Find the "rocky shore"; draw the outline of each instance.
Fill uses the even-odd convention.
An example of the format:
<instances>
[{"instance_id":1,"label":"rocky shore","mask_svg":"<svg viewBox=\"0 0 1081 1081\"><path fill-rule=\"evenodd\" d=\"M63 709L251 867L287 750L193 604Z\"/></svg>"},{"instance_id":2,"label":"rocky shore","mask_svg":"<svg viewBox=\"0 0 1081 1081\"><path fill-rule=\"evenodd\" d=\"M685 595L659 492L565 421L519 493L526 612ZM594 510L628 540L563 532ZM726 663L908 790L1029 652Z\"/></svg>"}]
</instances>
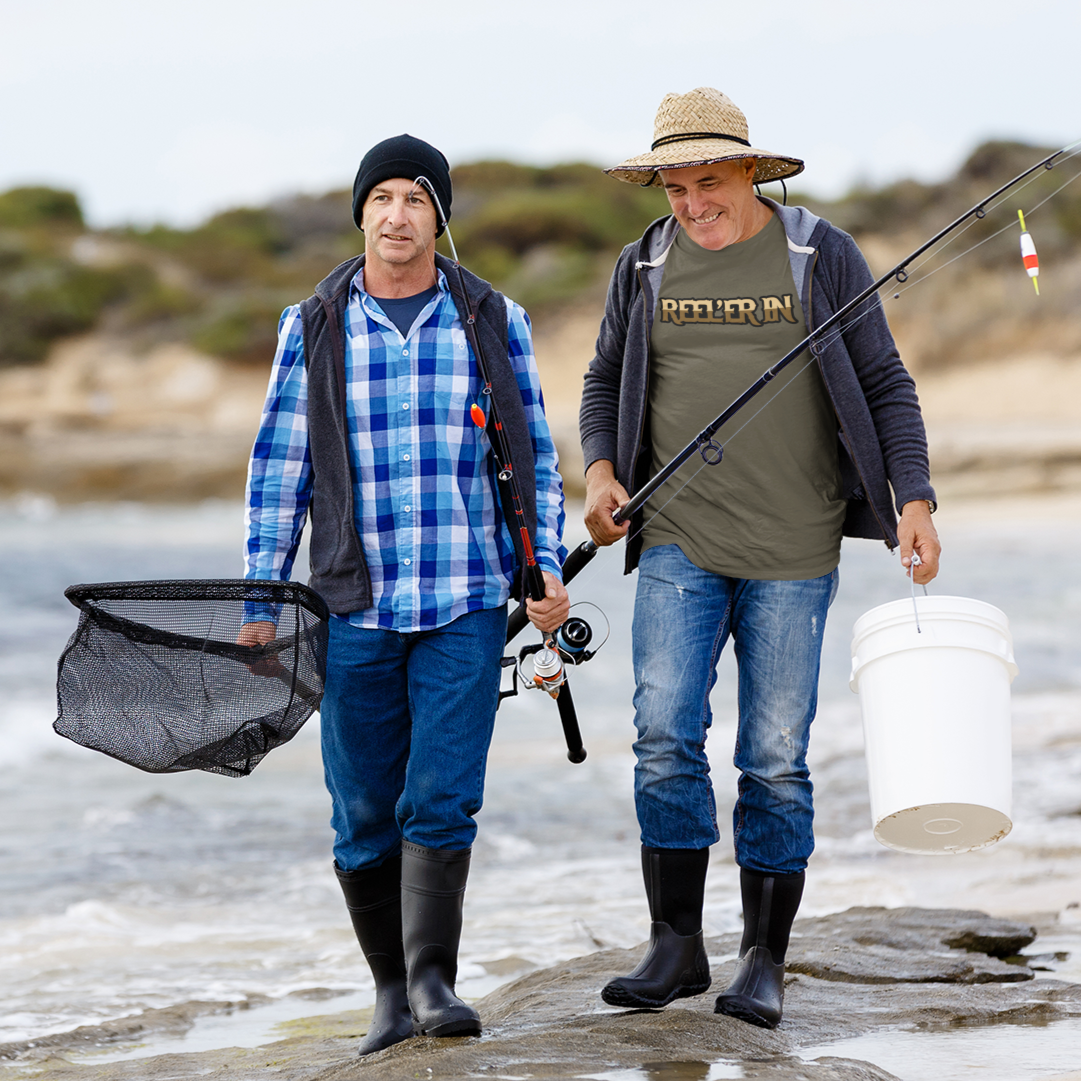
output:
<instances>
[{"instance_id":1,"label":"rocky shore","mask_svg":"<svg viewBox=\"0 0 1081 1081\"><path fill-rule=\"evenodd\" d=\"M828 1053L831 1042L897 1029L925 1032L981 1026L1081 1023L1081 985L1040 978L1040 957L1021 954L1036 938L1039 924L998 919L971 910L854 908L842 913L797 921L789 956L784 1022L771 1032L711 1012L715 996L735 971L737 935L709 939L713 992L654 1011L612 1009L596 993L606 980L634 966L641 950L603 950L519 978L476 1003L486 1026L482 1039L411 1040L361 1061L354 1054L367 1018L357 1013L325 1014L279 1025L273 1039L262 1046L100 1061L116 1050L184 1031L199 1014L227 1010L227 1004L199 1003L0 1049L6 1076L62 1081L161 1081L192 1078L279 1079L298 1081L500 1078L530 1079L591 1078L662 1081L699 1081L723 1077L778 1081L888 1081L899 1076L871 1062ZM1081 1074L1058 1073L1062 1081Z\"/></svg>"}]
</instances>

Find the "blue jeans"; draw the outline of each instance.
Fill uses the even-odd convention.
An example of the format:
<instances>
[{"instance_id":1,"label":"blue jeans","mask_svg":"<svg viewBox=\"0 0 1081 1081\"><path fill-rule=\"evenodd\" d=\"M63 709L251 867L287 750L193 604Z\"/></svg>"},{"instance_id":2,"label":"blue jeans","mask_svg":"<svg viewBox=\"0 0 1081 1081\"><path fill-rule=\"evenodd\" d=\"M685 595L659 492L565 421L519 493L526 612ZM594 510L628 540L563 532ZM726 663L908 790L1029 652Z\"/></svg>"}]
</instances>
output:
<instances>
[{"instance_id":1,"label":"blue jeans","mask_svg":"<svg viewBox=\"0 0 1081 1081\"><path fill-rule=\"evenodd\" d=\"M427 848L463 849L471 846L477 829L474 817L482 805L486 760L494 725L507 620L506 606L469 613L436 630L410 633L357 628L340 619L331 618L326 688L321 707L321 732L325 780L332 798L335 860L344 872L377 866L400 850L402 839Z\"/></svg>"},{"instance_id":2,"label":"blue jeans","mask_svg":"<svg viewBox=\"0 0 1081 1081\"><path fill-rule=\"evenodd\" d=\"M704 744L712 718L709 700L721 651L731 634L738 665L739 713L734 763L740 773L734 819L736 864L755 872L785 874L803 871L813 848L813 791L806 763L810 726L816 712L822 633L838 579L837 570L817 579L790 581L735 579L700 570L673 544L648 549L641 557L633 627L633 657L636 686L635 797L643 844L661 848L705 848L719 840L714 796Z\"/></svg>"}]
</instances>

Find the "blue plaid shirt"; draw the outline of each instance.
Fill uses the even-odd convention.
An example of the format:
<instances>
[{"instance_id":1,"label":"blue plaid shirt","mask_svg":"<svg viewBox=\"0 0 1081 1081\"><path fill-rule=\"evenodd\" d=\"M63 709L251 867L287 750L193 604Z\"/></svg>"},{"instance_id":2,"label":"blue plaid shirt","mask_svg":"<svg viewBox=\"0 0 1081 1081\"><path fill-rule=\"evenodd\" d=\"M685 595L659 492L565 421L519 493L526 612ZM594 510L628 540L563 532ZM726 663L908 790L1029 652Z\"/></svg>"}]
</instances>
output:
<instances>
[{"instance_id":1,"label":"blue plaid shirt","mask_svg":"<svg viewBox=\"0 0 1081 1081\"><path fill-rule=\"evenodd\" d=\"M352 625L408 632L440 627L469 611L497 607L508 600L515 557L511 537L496 504L493 463L487 438L470 419L470 405L483 402L475 361L442 271L437 290L404 338L364 288L362 269L351 283L346 315L345 366L356 522L372 581L373 607L345 616ZM249 468L247 495L246 578L288 580L306 519L313 481L307 422L307 380L299 306L284 311L267 397ZM563 496L556 454L545 416L527 314L508 299L508 355L519 384L535 454L537 513L536 557L542 568L560 577L562 560Z\"/></svg>"}]
</instances>

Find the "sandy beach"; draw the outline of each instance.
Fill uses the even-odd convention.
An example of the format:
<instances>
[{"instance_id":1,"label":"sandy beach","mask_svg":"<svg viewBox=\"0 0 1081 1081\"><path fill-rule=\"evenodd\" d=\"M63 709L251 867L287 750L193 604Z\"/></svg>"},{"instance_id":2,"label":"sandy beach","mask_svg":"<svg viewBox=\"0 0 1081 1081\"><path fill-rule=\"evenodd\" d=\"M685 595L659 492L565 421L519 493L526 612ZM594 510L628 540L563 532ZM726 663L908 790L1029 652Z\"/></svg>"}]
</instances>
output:
<instances>
[{"instance_id":1,"label":"sandy beach","mask_svg":"<svg viewBox=\"0 0 1081 1081\"><path fill-rule=\"evenodd\" d=\"M169 502L242 497L246 464L266 389L266 368L225 364L182 344L162 345L140 354L128 340L92 333L60 344L42 366L0 370L0 497L26 492L49 494L64 502L92 499L130 499ZM1011 353L983 362L915 374L927 423L933 476L942 501L982 499L1037 493L1067 493L1081 490L1081 354L1038 351ZM583 374L591 357L603 308L593 299L543 319L536 330L535 346L549 421L557 445L568 495L585 494L577 422Z\"/></svg>"}]
</instances>

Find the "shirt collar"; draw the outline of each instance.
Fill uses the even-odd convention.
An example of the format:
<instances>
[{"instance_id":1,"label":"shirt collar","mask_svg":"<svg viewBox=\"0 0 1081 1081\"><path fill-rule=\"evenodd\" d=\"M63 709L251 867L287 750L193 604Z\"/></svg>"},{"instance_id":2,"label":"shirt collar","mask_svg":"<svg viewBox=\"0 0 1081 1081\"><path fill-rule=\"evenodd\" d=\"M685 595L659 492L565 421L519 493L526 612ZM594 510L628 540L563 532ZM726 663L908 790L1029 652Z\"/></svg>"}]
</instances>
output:
<instances>
[{"instance_id":1,"label":"shirt collar","mask_svg":"<svg viewBox=\"0 0 1081 1081\"><path fill-rule=\"evenodd\" d=\"M370 296L365 290L364 285L363 264L357 271L350 283L350 297L355 296L359 299ZM436 266L436 283L439 293L449 293L449 288L445 274Z\"/></svg>"}]
</instances>

